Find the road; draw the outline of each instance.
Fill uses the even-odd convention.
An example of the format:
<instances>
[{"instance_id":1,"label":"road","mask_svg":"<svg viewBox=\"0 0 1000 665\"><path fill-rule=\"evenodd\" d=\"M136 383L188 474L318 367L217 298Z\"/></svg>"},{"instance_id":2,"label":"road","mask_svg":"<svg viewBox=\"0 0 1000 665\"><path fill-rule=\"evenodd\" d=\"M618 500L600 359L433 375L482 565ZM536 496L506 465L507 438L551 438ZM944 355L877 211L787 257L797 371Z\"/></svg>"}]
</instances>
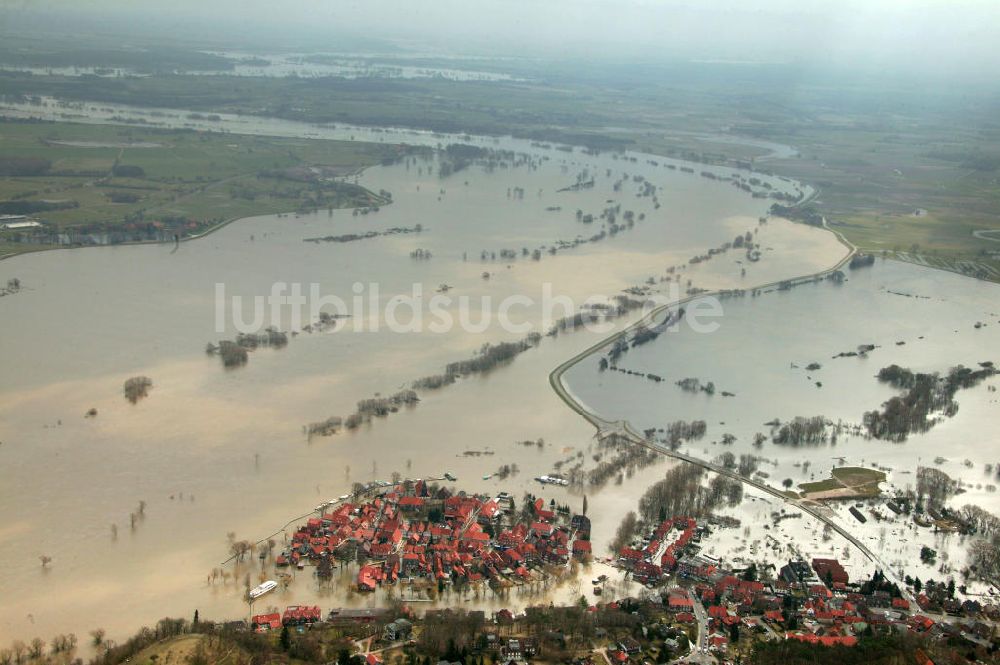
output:
<instances>
[{"instance_id":1,"label":"road","mask_svg":"<svg viewBox=\"0 0 1000 665\"><path fill-rule=\"evenodd\" d=\"M673 662L680 663L700 663L704 665L717 662L715 657L708 652L708 639L709 635L708 626L708 618L707 613L701 601L689 592L686 592L692 601L692 612L696 619L698 630L696 642L692 643L690 654Z\"/></svg>"}]
</instances>

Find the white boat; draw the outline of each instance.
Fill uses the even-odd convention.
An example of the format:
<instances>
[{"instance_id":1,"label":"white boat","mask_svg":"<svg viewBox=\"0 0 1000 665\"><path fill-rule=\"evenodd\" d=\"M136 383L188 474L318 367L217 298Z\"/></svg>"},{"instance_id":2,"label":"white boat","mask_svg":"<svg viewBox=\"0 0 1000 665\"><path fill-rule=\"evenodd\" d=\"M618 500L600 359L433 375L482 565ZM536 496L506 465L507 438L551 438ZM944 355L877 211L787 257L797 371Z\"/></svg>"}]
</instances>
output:
<instances>
[{"instance_id":1,"label":"white boat","mask_svg":"<svg viewBox=\"0 0 1000 665\"><path fill-rule=\"evenodd\" d=\"M565 479L553 476L543 475L536 478L537 481L543 484L550 484L564 486L568 486L569 482Z\"/></svg>"},{"instance_id":2,"label":"white boat","mask_svg":"<svg viewBox=\"0 0 1000 665\"><path fill-rule=\"evenodd\" d=\"M251 600L255 600L260 597L276 589L278 585L276 581L268 580L249 591L249 596Z\"/></svg>"}]
</instances>

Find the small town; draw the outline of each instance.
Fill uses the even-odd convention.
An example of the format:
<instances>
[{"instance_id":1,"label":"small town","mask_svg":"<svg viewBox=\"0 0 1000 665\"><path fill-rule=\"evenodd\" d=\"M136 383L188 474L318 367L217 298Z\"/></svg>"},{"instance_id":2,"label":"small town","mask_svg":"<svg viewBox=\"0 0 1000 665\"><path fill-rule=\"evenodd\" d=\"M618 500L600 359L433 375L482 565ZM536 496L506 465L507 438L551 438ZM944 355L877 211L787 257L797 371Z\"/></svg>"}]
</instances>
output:
<instances>
[{"instance_id":1,"label":"small town","mask_svg":"<svg viewBox=\"0 0 1000 665\"><path fill-rule=\"evenodd\" d=\"M532 605L520 611L432 607L420 612L419 601L400 599L386 606L321 608L291 605L216 626L218 630L241 633L350 636L349 655L362 657L367 665L424 657L498 663L555 662L603 664L689 662L740 662L760 647L795 644L853 650L863 639L915 640L920 663L931 663L934 650L993 653L1000 607L955 599L955 588L930 583L915 594L894 584L878 571L869 579L852 580L838 559L792 559L770 576L754 564L735 569L702 550L713 534L708 524L686 516L668 517L642 539L604 558L591 551L589 518L527 494L520 509L509 492L493 496L464 494L420 479L393 484L382 481L359 488L359 494L316 507L318 512L295 530L287 547L275 557L276 569L314 567L317 579L331 574L347 554L358 567L353 589L364 594L395 585L415 585L433 596L482 584L496 591L554 574L574 563L589 573L601 565L634 584L639 593L614 598L607 591L610 575L596 575L574 605Z\"/></svg>"},{"instance_id":2,"label":"small town","mask_svg":"<svg viewBox=\"0 0 1000 665\"><path fill-rule=\"evenodd\" d=\"M496 590L544 575L544 566L564 566L571 558L590 560L590 520L584 515L569 516L568 508L545 503L543 499L528 500L516 516L514 499L505 492L493 497L453 494L446 488L432 487L422 479L389 487L371 486L379 491L376 497L363 503L339 502L308 521L292 535L289 548L276 557L276 567L316 565L319 577L331 575L331 561L353 551L355 560L364 562L357 575L356 590L369 592L404 579L457 588L486 583Z\"/></svg>"}]
</instances>

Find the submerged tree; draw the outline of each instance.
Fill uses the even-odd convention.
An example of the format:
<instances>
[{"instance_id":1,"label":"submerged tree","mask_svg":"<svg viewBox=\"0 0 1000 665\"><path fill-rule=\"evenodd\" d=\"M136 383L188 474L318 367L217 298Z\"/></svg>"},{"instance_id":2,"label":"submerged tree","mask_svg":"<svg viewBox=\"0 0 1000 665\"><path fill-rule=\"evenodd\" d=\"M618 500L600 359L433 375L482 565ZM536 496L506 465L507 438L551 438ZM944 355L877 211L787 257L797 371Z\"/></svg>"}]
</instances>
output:
<instances>
[{"instance_id":1,"label":"submerged tree","mask_svg":"<svg viewBox=\"0 0 1000 665\"><path fill-rule=\"evenodd\" d=\"M124 396L130 403L135 404L141 399L147 396L149 391L153 384L152 380L148 377L144 376L136 376L128 379L124 382L123 389Z\"/></svg>"}]
</instances>

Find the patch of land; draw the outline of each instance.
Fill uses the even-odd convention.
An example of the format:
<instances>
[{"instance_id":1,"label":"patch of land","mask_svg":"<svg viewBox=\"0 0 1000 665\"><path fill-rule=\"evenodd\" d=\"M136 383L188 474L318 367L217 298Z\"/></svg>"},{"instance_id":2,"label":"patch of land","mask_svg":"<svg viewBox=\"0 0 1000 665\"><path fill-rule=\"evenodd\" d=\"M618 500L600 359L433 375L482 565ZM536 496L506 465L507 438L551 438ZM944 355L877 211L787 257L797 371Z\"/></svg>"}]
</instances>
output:
<instances>
[{"instance_id":1,"label":"patch of land","mask_svg":"<svg viewBox=\"0 0 1000 665\"><path fill-rule=\"evenodd\" d=\"M804 498L815 500L859 498L868 498L878 496L880 492L879 483L886 481L886 474L880 470L861 467L841 467L832 470L831 477L820 481L799 484Z\"/></svg>"},{"instance_id":2,"label":"patch of land","mask_svg":"<svg viewBox=\"0 0 1000 665\"><path fill-rule=\"evenodd\" d=\"M141 665L154 665L174 663L179 664L191 662L195 654L199 652L199 646L206 647L208 636L201 634L183 634L157 642L139 652L130 661ZM233 658L231 661L235 663L237 659Z\"/></svg>"},{"instance_id":3,"label":"patch of land","mask_svg":"<svg viewBox=\"0 0 1000 665\"><path fill-rule=\"evenodd\" d=\"M379 205L388 202L385 194L376 194L348 181L346 177L367 166L397 158L405 149L395 146L358 142L280 138L84 124L5 121L0 124L0 212L42 222L43 227L0 230L0 255L34 250L53 244L56 234L68 234L73 242L87 243L91 234L120 234L111 240L118 242L192 236L227 220L258 214Z\"/></svg>"}]
</instances>

